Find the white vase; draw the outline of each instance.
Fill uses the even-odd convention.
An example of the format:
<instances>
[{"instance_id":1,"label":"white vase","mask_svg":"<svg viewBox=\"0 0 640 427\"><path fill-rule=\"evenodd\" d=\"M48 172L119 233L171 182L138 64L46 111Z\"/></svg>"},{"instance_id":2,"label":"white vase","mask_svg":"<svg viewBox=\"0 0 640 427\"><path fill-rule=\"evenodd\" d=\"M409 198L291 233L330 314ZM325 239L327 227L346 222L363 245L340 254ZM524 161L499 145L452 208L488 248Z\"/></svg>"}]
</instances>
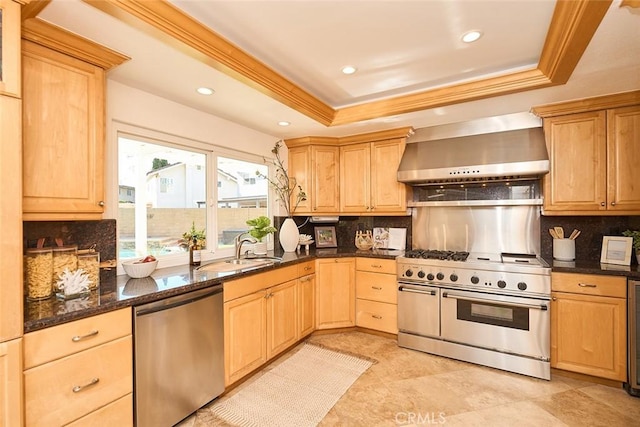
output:
<instances>
[{"instance_id":1,"label":"white vase","mask_svg":"<svg viewBox=\"0 0 640 427\"><path fill-rule=\"evenodd\" d=\"M267 242L263 241L259 242L258 242L253 245L253 253L257 255L266 255L267 253Z\"/></svg>"},{"instance_id":2,"label":"white vase","mask_svg":"<svg viewBox=\"0 0 640 427\"><path fill-rule=\"evenodd\" d=\"M299 239L299 232L296 224L292 218L286 218L280 229L279 236L280 243L282 247L285 252L295 252L297 248Z\"/></svg>"}]
</instances>

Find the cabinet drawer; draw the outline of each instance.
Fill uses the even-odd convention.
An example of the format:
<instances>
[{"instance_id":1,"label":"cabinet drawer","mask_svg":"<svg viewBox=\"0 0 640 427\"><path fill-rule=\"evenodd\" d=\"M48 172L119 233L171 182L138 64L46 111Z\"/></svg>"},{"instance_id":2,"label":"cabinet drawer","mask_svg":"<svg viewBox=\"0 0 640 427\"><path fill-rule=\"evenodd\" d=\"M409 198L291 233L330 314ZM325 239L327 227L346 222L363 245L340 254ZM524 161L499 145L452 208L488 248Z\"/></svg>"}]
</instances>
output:
<instances>
[{"instance_id":1,"label":"cabinet drawer","mask_svg":"<svg viewBox=\"0 0 640 427\"><path fill-rule=\"evenodd\" d=\"M358 257L356 260L356 270L390 274L396 275L396 261L394 260L373 258L369 258Z\"/></svg>"},{"instance_id":2,"label":"cabinet drawer","mask_svg":"<svg viewBox=\"0 0 640 427\"><path fill-rule=\"evenodd\" d=\"M24 376L26 426L41 426L63 425L79 418L115 400L132 392L133 387L132 360L132 337L128 336L25 371Z\"/></svg>"},{"instance_id":3,"label":"cabinet drawer","mask_svg":"<svg viewBox=\"0 0 640 427\"><path fill-rule=\"evenodd\" d=\"M111 426L126 427L133 426L133 402L132 393L123 397L69 424L68 427L113 427Z\"/></svg>"},{"instance_id":4,"label":"cabinet drawer","mask_svg":"<svg viewBox=\"0 0 640 427\"><path fill-rule=\"evenodd\" d=\"M574 293L590 295L605 296L622 298L626 298L626 278L618 276L594 275L566 273L552 273L552 291Z\"/></svg>"},{"instance_id":5,"label":"cabinet drawer","mask_svg":"<svg viewBox=\"0 0 640 427\"><path fill-rule=\"evenodd\" d=\"M24 364L26 369L99 345L131 334L131 325L132 321L130 308L119 310L79 320L26 334L24 338Z\"/></svg>"},{"instance_id":6,"label":"cabinet drawer","mask_svg":"<svg viewBox=\"0 0 640 427\"><path fill-rule=\"evenodd\" d=\"M301 277L315 273L315 261L308 261L310 262L306 262L299 264L298 265L298 277Z\"/></svg>"},{"instance_id":7,"label":"cabinet drawer","mask_svg":"<svg viewBox=\"0 0 640 427\"><path fill-rule=\"evenodd\" d=\"M283 267L267 272L257 274L247 277L230 281L224 283L224 303L256 292L275 285L296 279L298 276L298 265Z\"/></svg>"},{"instance_id":8,"label":"cabinet drawer","mask_svg":"<svg viewBox=\"0 0 640 427\"><path fill-rule=\"evenodd\" d=\"M357 299L356 304L356 326L377 330L394 334L398 333L397 324L397 305L372 301Z\"/></svg>"},{"instance_id":9,"label":"cabinet drawer","mask_svg":"<svg viewBox=\"0 0 640 427\"><path fill-rule=\"evenodd\" d=\"M382 274L360 271L356 271L356 298L364 299L388 303L397 304L397 284L395 275Z\"/></svg>"}]
</instances>

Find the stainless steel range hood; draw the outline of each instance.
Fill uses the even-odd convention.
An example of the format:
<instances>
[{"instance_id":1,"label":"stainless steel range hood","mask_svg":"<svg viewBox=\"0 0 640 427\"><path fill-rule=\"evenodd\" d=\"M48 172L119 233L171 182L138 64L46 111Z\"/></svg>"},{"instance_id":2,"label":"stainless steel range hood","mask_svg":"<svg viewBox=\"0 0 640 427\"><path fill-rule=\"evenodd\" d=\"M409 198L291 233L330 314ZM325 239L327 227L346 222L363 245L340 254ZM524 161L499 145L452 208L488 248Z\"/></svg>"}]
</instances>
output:
<instances>
[{"instance_id":1,"label":"stainless steel range hood","mask_svg":"<svg viewBox=\"0 0 640 427\"><path fill-rule=\"evenodd\" d=\"M426 185L462 183L472 181L493 181L537 178L549 172L549 159L545 144L544 135L539 119L527 113L519 113L506 116L493 117L459 124L420 129L409 139L398 170L398 181L413 185Z\"/></svg>"}]
</instances>

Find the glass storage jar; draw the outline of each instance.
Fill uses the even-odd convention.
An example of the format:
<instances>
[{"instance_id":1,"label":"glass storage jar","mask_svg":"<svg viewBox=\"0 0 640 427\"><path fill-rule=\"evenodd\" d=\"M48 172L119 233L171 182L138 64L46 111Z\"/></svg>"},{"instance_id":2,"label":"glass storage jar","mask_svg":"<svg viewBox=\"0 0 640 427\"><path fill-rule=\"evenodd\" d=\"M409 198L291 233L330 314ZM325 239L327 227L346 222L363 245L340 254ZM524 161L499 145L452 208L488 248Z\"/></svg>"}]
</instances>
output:
<instances>
[{"instance_id":1,"label":"glass storage jar","mask_svg":"<svg viewBox=\"0 0 640 427\"><path fill-rule=\"evenodd\" d=\"M99 268L100 261L99 256L99 252L90 252L78 254L77 259L77 268L82 270L89 275L89 279L91 283L89 285L89 290L94 290L99 287L100 277L100 266Z\"/></svg>"},{"instance_id":2,"label":"glass storage jar","mask_svg":"<svg viewBox=\"0 0 640 427\"><path fill-rule=\"evenodd\" d=\"M52 283L53 261L51 248L35 248L33 249L27 249L25 257L25 276L27 288L27 298L32 301L42 300L48 298L52 295Z\"/></svg>"},{"instance_id":3,"label":"glass storage jar","mask_svg":"<svg viewBox=\"0 0 640 427\"><path fill-rule=\"evenodd\" d=\"M56 283L60 278L61 274L67 269L72 272L78 269L77 245L70 246L52 247L53 261L53 269L52 286L55 292L59 291Z\"/></svg>"}]
</instances>

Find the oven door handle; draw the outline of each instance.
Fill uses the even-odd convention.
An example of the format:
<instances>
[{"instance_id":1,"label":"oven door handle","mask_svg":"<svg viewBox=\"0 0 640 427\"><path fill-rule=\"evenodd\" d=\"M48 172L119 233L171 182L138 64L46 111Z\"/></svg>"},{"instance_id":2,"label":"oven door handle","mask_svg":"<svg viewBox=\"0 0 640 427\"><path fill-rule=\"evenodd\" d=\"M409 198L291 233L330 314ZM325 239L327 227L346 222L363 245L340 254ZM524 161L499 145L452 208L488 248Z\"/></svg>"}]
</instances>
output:
<instances>
[{"instance_id":1,"label":"oven door handle","mask_svg":"<svg viewBox=\"0 0 640 427\"><path fill-rule=\"evenodd\" d=\"M488 303L497 304L505 306L525 308L536 309L544 311L548 310L548 306L544 304L537 305L531 304L527 304L510 302L506 302L494 300L490 300L478 298L475 298L457 295L446 292L442 292L442 297L447 298L457 299L466 301L482 303Z\"/></svg>"},{"instance_id":2,"label":"oven door handle","mask_svg":"<svg viewBox=\"0 0 640 427\"><path fill-rule=\"evenodd\" d=\"M430 296L435 296L436 294L436 290L424 291L411 288L408 288L401 286L398 289L399 291L404 292L414 293L432 295Z\"/></svg>"}]
</instances>

